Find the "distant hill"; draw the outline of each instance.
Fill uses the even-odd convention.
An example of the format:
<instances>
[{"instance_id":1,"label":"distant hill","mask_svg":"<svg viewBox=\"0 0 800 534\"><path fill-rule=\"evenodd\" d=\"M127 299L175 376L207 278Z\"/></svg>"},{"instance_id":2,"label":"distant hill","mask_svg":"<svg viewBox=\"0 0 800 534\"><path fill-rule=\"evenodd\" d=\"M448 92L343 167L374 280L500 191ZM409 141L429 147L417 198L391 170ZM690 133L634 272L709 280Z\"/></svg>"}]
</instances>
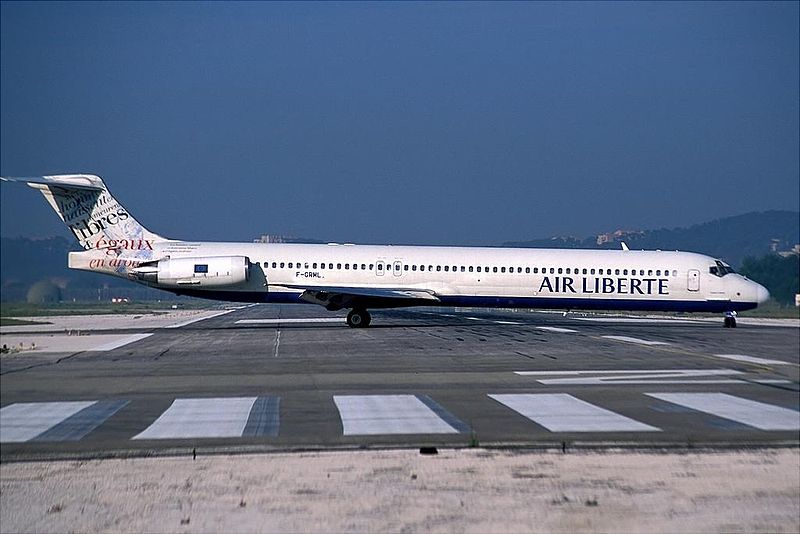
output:
<instances>
[{"instance_id":1,"label":"distant hill","mask_svg":"<svg viewBox=\"0 0 800 534\"><path fill-rule=\"evenodd\" d=\"M505 242L503 246L538 248L572 248L611 249L620 248L620 242L624 241L631 249L651 249L693 251L724 259L737 268L747 256L759 257L774 252L789 250L796 244L800 243L800 213L789 211L769 211L744 214L682 228L630 231L619 230L608 234L600 234L582 239L571 237L555 237L518 242Z\"/></svg>"},{"instance_id":2,"label":"distant hill","mask_svg":"<svg viewBox=\"0 0 800 534\"><path fill-rule=\"evenodd\" d=\"M620 241L625 241L631 249L653 249L695 251L723 258L735 267L739 267L746 256L761 257L767 254L790 249L800 241L800 213L785 211L767 211L720 219L686 228L627 231L620 231L588 237L583 239L572 237L554 237L521 242L506 242L503 246L547 248L620 248ZM136 300L153 299L169 300L175 297L169 293L148 288L122 279L67 269L67 255L69 251L80 250L76 243L63 237L53 237L48 239L0 238L0 298L4 301L24 301L30 286L42 280L50 280L58 286L65 300L106 300L116 296L128 297ZM317 240L279 237L285 242L322 242ZM263 241L271 236L262 236Z\"/></svg>"}]
</instances>

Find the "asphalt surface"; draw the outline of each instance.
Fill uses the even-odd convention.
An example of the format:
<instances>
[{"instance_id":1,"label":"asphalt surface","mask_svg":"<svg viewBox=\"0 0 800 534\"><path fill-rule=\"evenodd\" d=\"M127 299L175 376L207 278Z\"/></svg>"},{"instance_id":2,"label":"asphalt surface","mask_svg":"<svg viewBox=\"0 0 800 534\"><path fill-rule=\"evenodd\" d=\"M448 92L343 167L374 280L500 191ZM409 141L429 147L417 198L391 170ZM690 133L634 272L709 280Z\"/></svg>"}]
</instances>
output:
<instances>
[{"instance_id":1,"label":"asphalt surface","mask_svg":"<svg viewBox=\"0 0 800 534\"><path fill-rule=\"evenodd\" d=\"M175 329L124 329L126 333L153 333L148 337L106 352L85 351L73 354L26 354L0 358L0 403L4 436L0 445L0 461L41 458L90 457L269 450L443 446L590 447L594 446L667 447L798 445L800 428L800 328L743 325L727 330L721 324L680 320L621 319L591 315L519 311L409 309L374 311L371 328L348 329L341 313L332 314L313 306L256 305Z\"/></svg>"}]
</instances>

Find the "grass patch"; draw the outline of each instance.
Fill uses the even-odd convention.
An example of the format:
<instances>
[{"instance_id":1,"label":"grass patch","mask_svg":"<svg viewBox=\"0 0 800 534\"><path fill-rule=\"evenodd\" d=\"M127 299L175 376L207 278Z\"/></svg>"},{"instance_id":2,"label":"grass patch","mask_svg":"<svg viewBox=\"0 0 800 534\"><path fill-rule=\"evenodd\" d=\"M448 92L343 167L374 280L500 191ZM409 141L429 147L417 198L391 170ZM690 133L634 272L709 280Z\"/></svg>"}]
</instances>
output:
<instances>
[{"instance_id":1,"label":"grass patch","mask_svg":"<svg viewBox=\"0 0 800 534\"><path fill-rule=\"evenodd\" d=\"M14 326L37 325L51 324L53 323L37 321L23 320L8 317L0 317L0 326Z\"/></svg>"}]
</instances>

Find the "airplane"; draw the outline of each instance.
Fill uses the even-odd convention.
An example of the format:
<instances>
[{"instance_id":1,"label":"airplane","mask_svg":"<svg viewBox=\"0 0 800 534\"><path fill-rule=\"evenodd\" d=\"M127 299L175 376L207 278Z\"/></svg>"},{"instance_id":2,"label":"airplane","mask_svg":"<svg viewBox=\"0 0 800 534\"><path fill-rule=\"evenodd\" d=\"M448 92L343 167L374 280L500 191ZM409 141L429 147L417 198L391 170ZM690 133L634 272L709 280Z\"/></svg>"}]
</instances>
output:
<instances>
[{"instance_id":1,"label":"airplane","mask_svg":"<svg viewBox=\"0 0 800 534\"><path fill-rule=\"evenodd\" d=\"M623 243L622 250L538 249L516 248L326 244L273 244L183 241L165 238L146 229L111 194L100 177L87 174L57 175L1 179L12 182L22 182L40 191L85 250L68 254L69 268L116 276L176 294L217 300L257 303L311 303L333 311L348 309L347 324L351 327L367 327L371 321L369 309L420 306L705 312L724 312L724 327L736 327L736 312L755 308L770 297L765 287L737 273L724 261L693 252L629 250Z\"/></svg>"}]
</instances>

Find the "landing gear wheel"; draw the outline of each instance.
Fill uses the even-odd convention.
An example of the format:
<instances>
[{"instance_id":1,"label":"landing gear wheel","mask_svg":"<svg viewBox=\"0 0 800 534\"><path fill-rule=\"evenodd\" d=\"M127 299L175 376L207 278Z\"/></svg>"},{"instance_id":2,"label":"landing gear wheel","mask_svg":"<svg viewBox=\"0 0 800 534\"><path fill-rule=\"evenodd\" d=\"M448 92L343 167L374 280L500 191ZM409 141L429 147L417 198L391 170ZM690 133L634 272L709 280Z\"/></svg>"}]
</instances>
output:
<instances>
[{"instance_id":1,"label":"landing gear wheel","mask_svg":"<svg viewBox=\"0 0 800 534\"><path fill-rule=\"evenodd\" d=\"M727 328L736 328L736 325L737 326L735 317L725 317L724 320L724 327Z\"/></svg>"},{"instance_id":2,"label":"landing gear wheel","mask_svg":"<svg viewBox=\"0 0 800 534\"><path fill-rule=\"evenodd\" d=\"M349 327L356 328L362 328L366 327L370 324L371 320L371 316L366 310L362 309L352 309L347 316L347 323Z\"/></svg>"}]
</instances>

